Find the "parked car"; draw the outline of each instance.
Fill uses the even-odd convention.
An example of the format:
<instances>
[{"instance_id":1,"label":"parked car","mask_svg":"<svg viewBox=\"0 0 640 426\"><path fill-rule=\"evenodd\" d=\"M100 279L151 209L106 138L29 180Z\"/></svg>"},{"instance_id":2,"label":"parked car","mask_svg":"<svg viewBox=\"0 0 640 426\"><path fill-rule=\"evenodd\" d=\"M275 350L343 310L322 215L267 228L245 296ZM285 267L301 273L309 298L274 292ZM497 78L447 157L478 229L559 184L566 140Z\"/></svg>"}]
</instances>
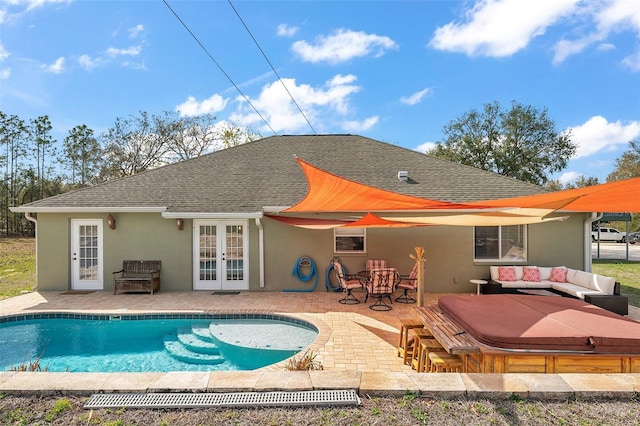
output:
<instances>
[{"instance_id":1,"label":"parked car","mask_svg":"<svg viewBox=\"0 0 640 426\"><path fill-rule=\"evenodd\" d=\"M626 242L626 233L613 228L604 227L600 227L599 230L595 230L591 232L592 241L598 241L596 240L605 241L611 241L622 242L622 243Z\"/></svg>"},{"instance_id":2,"label":"parked car","mask_svg":"<svg viewBox=\"0 0 640 426\"><path fill-rule=\"evenodd\" d=\"M629 234L627 239L630 244L640 243L640 232L635 232Z\"/></svg>"}]
</instances>

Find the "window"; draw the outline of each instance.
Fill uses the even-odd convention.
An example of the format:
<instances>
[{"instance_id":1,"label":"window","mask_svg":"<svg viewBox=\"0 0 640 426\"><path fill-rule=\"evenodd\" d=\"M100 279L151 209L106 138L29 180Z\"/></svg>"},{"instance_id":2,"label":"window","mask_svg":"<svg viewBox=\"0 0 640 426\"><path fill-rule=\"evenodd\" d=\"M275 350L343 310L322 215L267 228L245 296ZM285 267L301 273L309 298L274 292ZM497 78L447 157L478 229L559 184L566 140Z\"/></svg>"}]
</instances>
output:
<instances>
[{"instance_id":1,"label":"window","mask_svg":"<svg viewBox=\"0 0 640 426\"><path fill-rule=\"evenodd\" d=\"M515 225L513 226L480 226L474 228L474 260L485 261L505 260L514 261L527 261L526 244L526 225Z\"/></svg>"},{"instance_id":2,"label":"window","mask_svg":"<svg viewBox=\"0 0 640 426\"><path fill-rule=\"evenodd\" d=\"M334 242L335 240L334 252L339 253L365 253L366 249L366 234L364 228L334 228Z\"/></svg>"}]
</instances>

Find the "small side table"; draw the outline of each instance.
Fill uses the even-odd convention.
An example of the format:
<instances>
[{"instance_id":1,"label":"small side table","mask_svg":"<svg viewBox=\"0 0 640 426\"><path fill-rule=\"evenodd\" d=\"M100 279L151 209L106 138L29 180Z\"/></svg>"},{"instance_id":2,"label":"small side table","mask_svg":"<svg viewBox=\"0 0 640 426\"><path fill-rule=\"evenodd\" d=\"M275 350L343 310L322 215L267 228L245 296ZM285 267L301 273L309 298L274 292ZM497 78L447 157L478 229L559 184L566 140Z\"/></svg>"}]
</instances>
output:
<instances>
[{"instance_id":1,"label":"small side table","mask_svg":"<svg viewBox=\"0 0 640 426\"><path fill-rule=\"evenodd\" d=\"M477 295L480 295L481 293L481 287L482 285L486 285L488 282L488 281L480 279L474 279L470 280L470 283L475 284L476 284L477 288Z\"/></svg>"}]
</instances>

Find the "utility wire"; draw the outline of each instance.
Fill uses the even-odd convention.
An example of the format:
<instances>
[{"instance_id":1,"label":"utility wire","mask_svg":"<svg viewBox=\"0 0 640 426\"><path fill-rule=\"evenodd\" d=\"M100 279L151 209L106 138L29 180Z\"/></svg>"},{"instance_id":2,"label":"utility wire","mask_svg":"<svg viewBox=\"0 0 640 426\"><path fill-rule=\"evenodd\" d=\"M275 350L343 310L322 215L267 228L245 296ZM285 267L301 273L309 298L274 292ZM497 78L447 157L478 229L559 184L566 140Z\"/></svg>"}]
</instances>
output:
<instances>
[{"instance_id":1,"label":"utility wire","mask_svg":"<svg viewBox=\"0 0 640 426\"><path fill-rule=\"evenodd\" d=\"M267 56L246 24L230 0L227 1L231 7L260 51L267 62L268 63L289 96L311 129L314 134L318 134L299 105L296 101L293 96L284 83L282 79L270 61Z\"/></svg>"},{"instance_id":2,"label":"utility wire","mask_svg":"<svg viewBox=\"0 0 640 426\"><path fill-rule=\"evenodd\" d=\"M163 0L164 3L182 25L207 55L211 60L231 83L240 94L262 120L269 128L273 134L277 136L277 134L266 119L260 113L242 91L225 71L222 67L215 59L212 55L200 41L197 37L175 11L168 3L167 0Z\"/></svg>"}]
</instances>

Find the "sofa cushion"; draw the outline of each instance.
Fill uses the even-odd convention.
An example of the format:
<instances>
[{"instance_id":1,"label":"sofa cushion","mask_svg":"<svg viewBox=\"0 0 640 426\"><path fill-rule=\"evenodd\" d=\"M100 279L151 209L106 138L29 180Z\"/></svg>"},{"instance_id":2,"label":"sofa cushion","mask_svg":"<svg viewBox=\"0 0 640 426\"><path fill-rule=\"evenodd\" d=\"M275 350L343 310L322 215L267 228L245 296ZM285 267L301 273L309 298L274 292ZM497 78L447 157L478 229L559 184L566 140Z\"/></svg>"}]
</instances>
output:
<instances>
[{"instance_id":1,"label":"sofa cushion","mask_svg":"<svg viewBox=\"0 0 640 426\"><path fill-rule=\"evenodd\" d=\"M499 280L502 281L516 281L516 277L515 268L513 267L499 267Z\"/></svg>"},{"instance_id":2,"label":"sofa cushion","mask_svg":"<svg viewBox=\"0 0 640 426\"><path fill-rule=\"evenodd\" d=\"M580 299L584 299L585 294L603 294L596 290L590 289L579 285L566 282L565 283L553 282L552 287L555 290L563 292Z\"/></svg>"},{"instance_id":3,"label":"sofa cushion","mask_svg":"<svg viewBox=\"0 0 640 426\"><path fill-rule=\"evenodd\" d=\"M575 271L571 277L567 277L567 282L587 288L593 290L599 290L596 285L593 279L593 274L583 271Z\"/></svg>"},{"instance_id":4,"label":"sofa cushion","mask_svg":"<svg viewBox=\"0 0 640 426\"><path fill-rule=\"evenodd\" d=\"M540 275L540 279L541 281L550 280L551 275L552 267L539 267Z\"/></svg>"},{"instance_id":5,"label":"sofa cushion","mask_svg":"<svg viewBox=\"0 0 640 426\"><path fill-rule=\"evenodd\" d=\"M490 266L490 274L491 280L496 281L500 280L499 279L499 273L498 266Z\"/></svg>"},{"instance_id":6,"label":"sofa cushion","mask_svg":"<svg viewBox=\"0 0 640 426\"><path fill-rule=\"evenodd\" d=\"M596 289L606 294L613 295L615 286L615 278L611 277L606 277L601 275L593 274L593 280L595 284Z\"/></svg>"},{"instance_id":7,"label":"sofa cushion","mask_svg":"<svg viewBox=\"0 0 640 426\"><path fill-rule=\"evenodd\" d=\"M566 282L567 272L567 268L563 267L554 267L551 272L550 281L554 282L558 282L562 283Z\"/></svg>"},{"instance_id":8,"label":"sofa cushion","mask_svg":"<svg viewBox=\"0 0 640 426\"><path fill-rule=\"evenodd\" d=\"M540 281L540 272L538 268L534 266L524 266L523 269L523 281L541 282Z\"/></svg>"}]
</instances>

